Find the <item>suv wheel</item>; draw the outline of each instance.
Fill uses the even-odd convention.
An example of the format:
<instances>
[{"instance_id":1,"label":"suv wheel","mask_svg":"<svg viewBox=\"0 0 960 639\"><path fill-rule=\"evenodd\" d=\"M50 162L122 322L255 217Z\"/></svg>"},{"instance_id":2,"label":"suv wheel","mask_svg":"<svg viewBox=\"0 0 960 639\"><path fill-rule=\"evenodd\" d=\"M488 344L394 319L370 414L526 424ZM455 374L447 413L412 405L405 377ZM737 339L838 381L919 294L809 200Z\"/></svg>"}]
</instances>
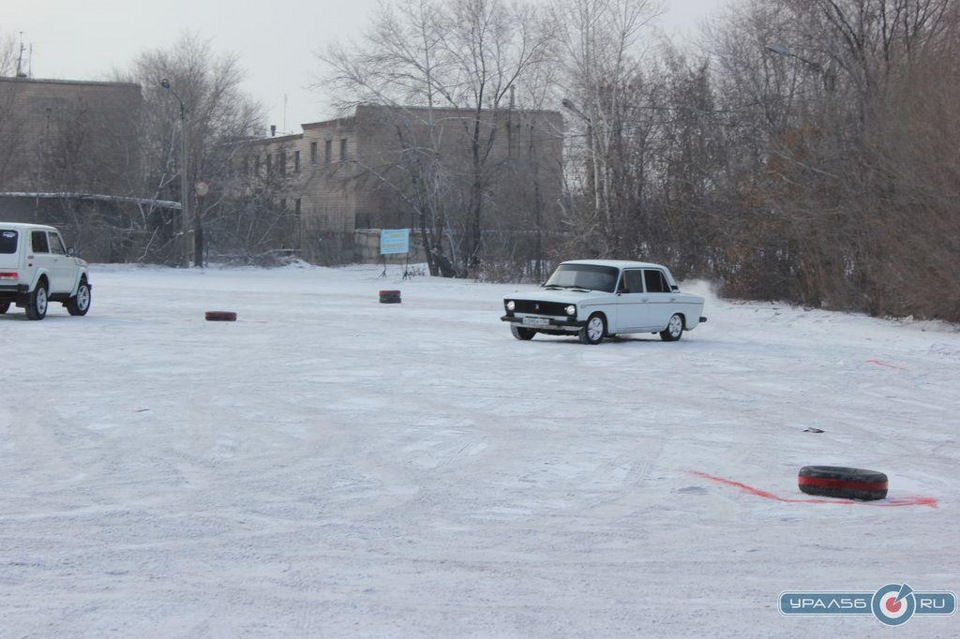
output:
<instances>
[{"instance_id":1,"label":"suv wheel","mask_svg":"<svg viewBox=\"0 0 960 639\"><path fill-rule=\"evenodd\" d=\"M89 309L91 301L91 289L85 278L80 281L77 291L77 294L69 299L65 305L70 315L75 316L81 316L86 314Z\"/></svg>"},{"instance_id":2,"label":"suv wheel","mask_svg":"<svg viewBox=\"0 0 960 639\"><path fill-rule=\"evenodd\" d=\"M0 314L5 314L9 308L11 302L7 301L3 301L1 302L0 303Z\"/></svg>"},{"instance_id":3,"label":"suv wheel","mask_svg":"<svg viewBox=\"0 0 960 639\"><path fill-rule=\"evenodd\" d=\"M46 282L42 279L37 285L33 292L28 295L26 307L26 314L29 320L42 320L46 315L48 304L48 300Z\"/></svg>"}]
</instances>

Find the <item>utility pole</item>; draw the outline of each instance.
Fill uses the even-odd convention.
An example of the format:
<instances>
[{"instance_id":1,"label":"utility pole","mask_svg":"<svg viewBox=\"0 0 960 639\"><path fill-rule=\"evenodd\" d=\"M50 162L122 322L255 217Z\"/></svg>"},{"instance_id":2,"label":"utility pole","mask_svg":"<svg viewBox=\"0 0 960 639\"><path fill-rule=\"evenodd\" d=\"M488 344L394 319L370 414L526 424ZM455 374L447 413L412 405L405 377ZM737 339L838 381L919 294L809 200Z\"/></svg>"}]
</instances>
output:
<instances>
[{"instance_id":1,"label":"utility pole","mask_svg":"<svg viewBox=\"0 0 960 639\"><path fill-rule=\"evenodd\" d=\"M192 226L189 208L187 154L186 107L183 101L173 88L168 79L164 78L160 83L163 88L171 92L176 98L180 105L181 139L181 174L180 178L181 194L181 219L182 245L181 266L188 267L192 248L190 238Z\"/></svg>"}]
</instances>

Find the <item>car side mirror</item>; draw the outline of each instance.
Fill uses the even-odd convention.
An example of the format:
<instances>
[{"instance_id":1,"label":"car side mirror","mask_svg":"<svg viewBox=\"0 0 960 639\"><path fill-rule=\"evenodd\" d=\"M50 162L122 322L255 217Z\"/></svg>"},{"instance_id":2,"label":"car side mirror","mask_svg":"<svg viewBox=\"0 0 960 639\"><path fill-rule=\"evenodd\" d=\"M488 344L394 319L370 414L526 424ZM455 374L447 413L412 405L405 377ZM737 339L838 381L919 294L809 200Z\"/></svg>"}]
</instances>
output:
<instances>
[{"instance_id":1,"label":"car side mirror","mask_svg":"<svg viewBox=\"0 0 960 639\"><path fill-rule=\"evenodd\" d=\"M69 257L75 257L76 253L75 248L73 247L69 247L68 249L67 247L66 255Z\"/></svg>"}]
</instances>

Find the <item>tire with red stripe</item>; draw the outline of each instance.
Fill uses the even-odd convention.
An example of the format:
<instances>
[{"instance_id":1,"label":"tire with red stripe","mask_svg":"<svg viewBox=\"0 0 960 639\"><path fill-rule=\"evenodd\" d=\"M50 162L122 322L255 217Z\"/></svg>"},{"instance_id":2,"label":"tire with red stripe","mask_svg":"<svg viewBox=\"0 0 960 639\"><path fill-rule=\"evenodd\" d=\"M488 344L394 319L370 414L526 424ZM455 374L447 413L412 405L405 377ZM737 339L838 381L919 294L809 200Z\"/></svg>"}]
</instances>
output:
<instances>
[{"instance_id":1,"label":"tire with red stripe","mask_svg":"<svg viewBox=\"0 0 960 639\"><path fill-rule=\"evenodd\" d=\"M380 303L401 303L401 291L397 290L381 290L379 293L379 299Z\"/></svg>"},{"instance_id":2,"label":"tire with red stripe","mask_svg":"<svg viewBox=\"0 0 960 639\"><path fill-rule=\"evenodd\" d=\"M823 466L805 466L800 469L798 480L800 490L804 493L812 495L867 501L883 499L887 496L888 488L888 478L884 473L869 470L845 467Z\"/></svg>"}]
</instances>

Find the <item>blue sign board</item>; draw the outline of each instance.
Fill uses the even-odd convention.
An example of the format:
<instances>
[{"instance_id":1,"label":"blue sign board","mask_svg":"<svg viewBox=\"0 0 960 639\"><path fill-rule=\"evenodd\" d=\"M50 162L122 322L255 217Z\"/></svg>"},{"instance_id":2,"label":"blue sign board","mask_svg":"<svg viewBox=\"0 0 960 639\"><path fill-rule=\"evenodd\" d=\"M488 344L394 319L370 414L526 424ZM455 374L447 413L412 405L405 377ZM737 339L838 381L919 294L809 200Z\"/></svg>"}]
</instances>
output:
<instances>
[{"instance_id":1,"label":"blue sign board","mask_svg":"<svg viewBox=\"0 0 960 639\"><path fill-rule=\"evenodd\" d=\"M394 230L381 230L380 241L380 255L406 254L409 252L409 229L398 229Z\"/></svg>"}]
</instances>

